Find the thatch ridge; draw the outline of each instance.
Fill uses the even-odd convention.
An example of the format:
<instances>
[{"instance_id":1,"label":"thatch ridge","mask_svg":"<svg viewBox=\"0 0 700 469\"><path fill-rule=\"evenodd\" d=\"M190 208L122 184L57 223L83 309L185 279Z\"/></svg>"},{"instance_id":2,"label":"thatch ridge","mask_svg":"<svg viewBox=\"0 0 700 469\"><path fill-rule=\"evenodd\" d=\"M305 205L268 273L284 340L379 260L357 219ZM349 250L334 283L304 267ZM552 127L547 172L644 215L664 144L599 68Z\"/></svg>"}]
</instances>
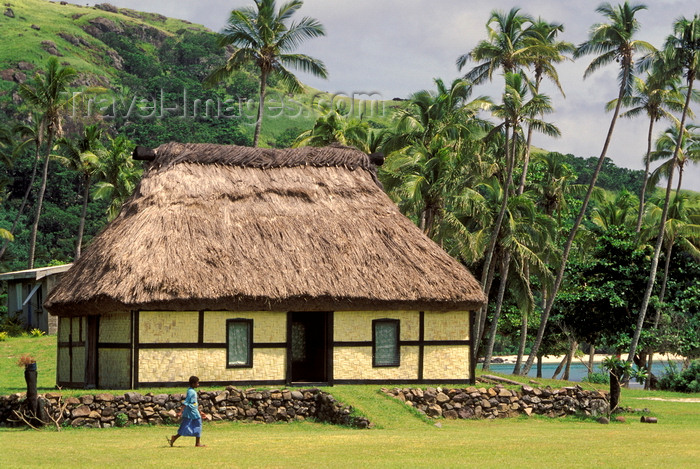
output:
<instances>
[{"instance_id":1,"label":"thatch ridge","mask_svg":"<svg viewBox=\"0 0 700 469\"><path fill-rule=\"evenodd\" d=\"M485 301L480 285L466 269L421 232L372 180L372 167L366 154L347 147L328 147L317 149L267 150L218 145L168 144L158 147L155 161L119 214L95 239L53 290L45 305L53 314L76 315L136 310L387 310L472 310Z\"/></svg>"},{"instance_id":2,"label":"thatch ridge","mask_svg":"<svg viewBox=\"0 0 700 469\"><path fill-rule=\"evenodd\" d=\"M156 156L153 166L158 169L167 168L182 163L219 164L225 165L265 169L285 167L310 166L319 167L342 167L352 170L359 168L370 170L371 165L368 155L354 148L338 145L334 145L323 147L306 147L279 149L213 144L199 144L170 142L160 146L155 150Z\"/></svg>"}]
</instances>

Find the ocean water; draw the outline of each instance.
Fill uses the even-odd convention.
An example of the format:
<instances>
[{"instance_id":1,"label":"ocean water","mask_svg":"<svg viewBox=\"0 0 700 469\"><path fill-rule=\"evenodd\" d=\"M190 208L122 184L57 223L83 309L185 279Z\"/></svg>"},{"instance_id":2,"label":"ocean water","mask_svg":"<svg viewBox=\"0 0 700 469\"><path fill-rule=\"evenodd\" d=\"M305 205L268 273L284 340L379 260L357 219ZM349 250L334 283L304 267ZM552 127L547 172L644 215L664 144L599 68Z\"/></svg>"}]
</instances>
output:
<instances>
[{"instance_id":1,"label":"ocean water","mask_svg":"<svg viewBox=\"0 0 700 469\"><path fill-rule=\"evenodd\" d=\"M570 369L569 381L582 381L587 375L588 371L586 366L579 362L572 362ZM512 362L507 364L491 364L490 371L506 374L511 374L515 365ZM543 363L542 368L542 378L551 379L554 372L558 366L558 363ZM654 362L652 369L653 374L658 377L665 373L665 367L669 363L665 360ZM535 363L527 376L536 377L537 372ZM594 363L594 372L598 373L603 372L599 363ZM477 369L481 370L481 364L477 364Z\"/></svg>"}]
</instances>

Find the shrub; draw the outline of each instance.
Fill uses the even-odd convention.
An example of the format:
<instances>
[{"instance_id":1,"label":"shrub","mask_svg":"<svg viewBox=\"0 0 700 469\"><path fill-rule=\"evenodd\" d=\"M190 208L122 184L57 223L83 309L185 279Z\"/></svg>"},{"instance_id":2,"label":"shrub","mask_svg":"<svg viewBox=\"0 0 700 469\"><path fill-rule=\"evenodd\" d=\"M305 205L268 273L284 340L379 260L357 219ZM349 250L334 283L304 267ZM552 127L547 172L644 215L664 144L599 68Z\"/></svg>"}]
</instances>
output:
<instances>
[{"instance_id":1,"label":"shrub","mask_svg":"<svg viewBox=\"0 0 700 469\"><path fill-rule=\"evenodd\" d=\"M13 337L22 335L25 330L18 316L18 315L5 314L0 317L0 331L6 332L8 335Z\"/></svg>"},{"instance_id":2,"label":"shrub","mask_svg":"<svg viewBox=\"0 0 700 469\"><path fill-rule=\"evenodd\" d=\"M9 336L9 334L8 333L4 331L0 331L0 341L6 341Z\"/></svg>"},{"instance_id":3,"label":"shrub","mask_svg":"<svg viewBox=\"0 0 700 469\"><path fill-rule=\"evenodd\" d=\"M121 412L115 415L115 425L118 427L125 427L128 421L128 417L127 414Z\"/></svg>"},{"instance_id":4,"label":"shrub","mask_svg":"<svg viewBox=\"0 0 700 469\"><path fill-rule=\"evenodd\" d=\"M35 338L44 336L45 334L45 332L37 328L33 328L35 329L30 330L30 335Z\"/></svg>"},{"instance_id":5,"label":"shrub","mask_svg":"<svg viewBox=\"0 0 700 469\"><path fill-rule=\"evenodd\" d=\"M686 370L679 371L676 362L670 362L665 368L665 374L659 379L658 383L659 389L680 392L686 392L691 393L696 392L700 392L700 360L694 360Z\"/></svg>"},{"instance_id":6,"label":"shrub","mask_svg":"<svg viewBox=\"0 0 700 469\"><path fill-rule=\"evenodd\" d=\"M595 373L590 373L585 377L584 377L582 381L591 383L596 384L609 384L609 373L605 372L593 372Z\"/></svg>"}]
</instances>

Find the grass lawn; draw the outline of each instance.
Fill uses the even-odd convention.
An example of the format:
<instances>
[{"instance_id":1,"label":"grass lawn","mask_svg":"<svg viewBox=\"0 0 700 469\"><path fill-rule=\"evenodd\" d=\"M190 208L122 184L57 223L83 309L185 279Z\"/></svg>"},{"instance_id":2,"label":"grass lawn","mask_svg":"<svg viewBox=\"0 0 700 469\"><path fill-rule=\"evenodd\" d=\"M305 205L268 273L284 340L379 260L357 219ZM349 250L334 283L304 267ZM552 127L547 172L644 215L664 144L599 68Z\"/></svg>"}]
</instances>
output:
<instances>
[{"instance_id":1,"label":"grass lawn","mask_svg":"<svg viewBox=\"0 0 700 469\"><path fill-rule=\"evenodd\" d=\"M540 417L460 421L439 420L440 426L413 413L402 404L378 393L378 386L338 386L327 389L338 399L350 403L377 425L373 430L359 430L308 422L291 424L205 423L202 440L207 448L193 448L193 438L181 438L172 449L164 439L176 431L176 426L50 430L0 429L0 468L25 467L259 467L272 468L295 467L333 468L368 467L390 468L506 467L697 467L700 455L700 402L676 402L669 400L700 396L627 389L623 390L622 405L636 408L649 408L658 419L658 424L641 424L637 414L627 414L625 423L600 424L576 418L551 419ZM17 392L24 382L15 364L18 354L30 352L39 356L40 387L50 388L51 356L56 337L14 338L0 344L0 372L3 377L0 393ZM561 384L542 379L543 384ZM666 400L646 400L651 397Z\"/></svg>"}]
</instances>

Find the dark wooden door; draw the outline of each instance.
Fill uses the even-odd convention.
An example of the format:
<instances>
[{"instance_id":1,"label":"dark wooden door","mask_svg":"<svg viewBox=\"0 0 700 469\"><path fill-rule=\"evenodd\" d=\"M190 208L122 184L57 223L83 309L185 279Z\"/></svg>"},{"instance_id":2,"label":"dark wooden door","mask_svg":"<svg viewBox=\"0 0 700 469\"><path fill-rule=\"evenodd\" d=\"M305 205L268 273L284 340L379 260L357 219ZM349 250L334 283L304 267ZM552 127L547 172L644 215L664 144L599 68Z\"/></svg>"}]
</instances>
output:
<instances>
[{"instance_id":1,"label":"dark wooden door","mask_svg":"<svg viewBox=\"0 0 700 469\"><path fill-rule=\"evenodd\" d=\"M330 318L331 312L289 312L288 317L288 382L328 383L330 379L330 350L329 346L331 333L330 328Z\"/></svg>"},{"instance_id":2,"label":"dark wooden door","mask_svg":"<svg viewBox=\"0 0 700 469\"><path fill-rule=\"evenodd\" d=\"M87 330L86 353L85 384L85 388L92 389L96 388L98 385L98 350L99 328L99 316L91 316L87 316Z\"/></svg>"}]
</instances>

